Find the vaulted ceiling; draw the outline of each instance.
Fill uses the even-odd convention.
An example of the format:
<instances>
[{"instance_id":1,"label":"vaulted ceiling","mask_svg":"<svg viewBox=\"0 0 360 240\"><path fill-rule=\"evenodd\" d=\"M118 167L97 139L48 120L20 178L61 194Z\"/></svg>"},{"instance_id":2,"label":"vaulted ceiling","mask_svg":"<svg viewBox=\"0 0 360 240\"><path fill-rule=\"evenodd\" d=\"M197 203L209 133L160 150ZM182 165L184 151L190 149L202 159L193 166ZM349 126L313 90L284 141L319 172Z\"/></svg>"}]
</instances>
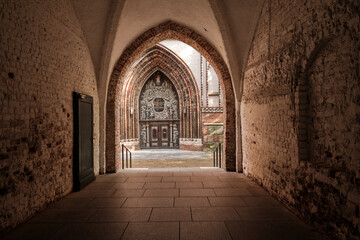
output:
<instances>
[{"instance_id":1,"label":"vaulted ceiling","mask_svg":"<svg viewBox=\"0 0 360 240\"><path fill-rule=\"evenodd\" d=\"M246 61L249 49L264 0L139 0L98 0L94 1L82 0L72 0L73 6L82 28L91 54L98 83L100 102L105 102L109 77L116 62L125 49L138 37L147 30L169 20L176 22L193 30L204 37L220 54L228 66L231 74L236 95L238 100L241 92L241 71Z\"/></svg>"}]
</instances>

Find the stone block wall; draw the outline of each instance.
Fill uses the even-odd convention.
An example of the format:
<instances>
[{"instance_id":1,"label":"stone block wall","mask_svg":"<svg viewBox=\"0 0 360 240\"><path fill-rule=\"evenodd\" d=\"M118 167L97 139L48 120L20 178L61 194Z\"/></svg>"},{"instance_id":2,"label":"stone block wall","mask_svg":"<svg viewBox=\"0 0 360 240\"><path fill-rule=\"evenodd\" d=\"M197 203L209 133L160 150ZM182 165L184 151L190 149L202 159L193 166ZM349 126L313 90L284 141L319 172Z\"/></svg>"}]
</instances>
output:
<instances>
[{"instance_id":1,"label":"stone block wall","mask_svg":"<svg viewBox=\"0 0 360 240\"><path fill-rule=\"evenodd\" d=\"M306 1L269 0L265 1L251 48L244 76L244 92L241 105L241 117L243 152L243 169L246 174L257 181L295 213L307 221L314 224L336 239L359 239L360 232L359 215L360 193L360 73L360 23L359 19L360 5L359 1L316 0Z\"/></svg>"},{"instance_id":2,"label":"stone block wall","mask_svg":"<svg viewBox=\"0 0 360 240\"><path fill-rule=\"evenodd\" d=\"M0 50L0 67L1 71L0 98L0 230L13 226L27 219L36 212L42 209L49 203L67 194L72 190L73 178L73 111L72 92L75 91L93 96L94 100L94 154L96 170L98 174L99 118L97 89L95 76L90 54L81 29L70 2L66 0L32 1L20 1L10 0L0 2Z\"/></svg>"}]
</instances>

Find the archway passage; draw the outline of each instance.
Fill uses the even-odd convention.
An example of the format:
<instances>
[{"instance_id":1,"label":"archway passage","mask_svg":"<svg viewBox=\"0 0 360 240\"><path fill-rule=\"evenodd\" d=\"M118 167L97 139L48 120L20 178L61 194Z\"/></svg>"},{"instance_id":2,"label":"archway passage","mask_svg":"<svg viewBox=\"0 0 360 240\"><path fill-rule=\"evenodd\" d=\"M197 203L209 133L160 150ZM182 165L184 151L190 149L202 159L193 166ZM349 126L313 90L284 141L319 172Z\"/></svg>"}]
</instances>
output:
<instances>
[{"instance_id":1,"label":"archway passage","mask_svg":"<svg viewBox=\"0 0 360 240\"><path fill-rule=\"evenodd\" d=\"M225 114L224 129L225 139L224 137L223 165L228 170L235 170L236 166L236 145L235 126L235 104L234 93L229 72L225 63L219 54L204 38L193 31L176 23L171 22L167 22L149 30L136 39L123 53L117 63L112 73L109 84L107 99L106 122L106 160L107 172L116 172L120 166L120 122L116 119L120 119L121 107L121 99L117 92L121 92L124 86L130 84L128 81L129 76L133 74L132 67L146 51L160 41L168 39L174 39L179 40L191 46L203 55L210 63L214 68L220 80L224 98L224 110Z\"/></svg>"}]
</instances>

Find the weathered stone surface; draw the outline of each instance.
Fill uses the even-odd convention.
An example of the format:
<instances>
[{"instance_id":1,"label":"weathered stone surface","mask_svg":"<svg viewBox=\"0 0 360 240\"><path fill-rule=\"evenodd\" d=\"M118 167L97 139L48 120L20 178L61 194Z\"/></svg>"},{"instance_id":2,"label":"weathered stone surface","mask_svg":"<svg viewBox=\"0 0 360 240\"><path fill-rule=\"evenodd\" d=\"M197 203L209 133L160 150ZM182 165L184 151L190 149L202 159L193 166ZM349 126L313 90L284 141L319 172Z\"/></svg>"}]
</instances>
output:
<instances>
[{"instance_id":1,"label":"weathered stone surface","mask_svg":"<svg viewBox=\"0 0 360 240\"><path fill-rule=\"evenodd\" d=\"M360 111L359 100L360 85L359 64L359 31L360 27L359 18L360 7L358 1L265 1L249 56L244 76L244 91L241 108L244 172L263 185L267 190L304 219L317 225L337 239L358 239L360 227L359 222L359 180L360 176L359 131L360 127L359 116Z\"/></svg>"},{"instance_id":2,"label":"weathered stone surface","mask_svg":"<svg viewBox=\"0 0 360 240\"><path fill-rule=\"evenodd\" d=\"M25 220L51 202L69 193L72 188L73 178L72 170L73 142L73 111L72 90L93 96L94 100L94 132L95 160L96 172L98 165L98 99L94 72L88 48L70 2L66 0L60 1L1 1L0 6L0 47L1 51L0 58L1 79L0 90L0 229L15 225Z\"/></svg>"}]
</instances>

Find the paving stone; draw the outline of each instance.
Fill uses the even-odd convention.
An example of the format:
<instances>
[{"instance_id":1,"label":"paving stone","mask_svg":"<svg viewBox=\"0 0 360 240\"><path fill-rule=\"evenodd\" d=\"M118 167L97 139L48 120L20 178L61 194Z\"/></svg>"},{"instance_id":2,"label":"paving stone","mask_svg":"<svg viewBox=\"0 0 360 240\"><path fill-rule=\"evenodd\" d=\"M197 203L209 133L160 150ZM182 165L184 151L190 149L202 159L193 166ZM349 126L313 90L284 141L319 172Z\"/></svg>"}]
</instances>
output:
<instances>
[{"instance_id":1,"label":"paving stone","mask_svg":"<svg viewBox=\"0 0 360 240\"><path fill-rule=\"evenodd\" d=\"M175 198L175 207L210 207L210 205L207 197L178 197L180 198Z\"/></svg>"},{"instance_id":2,"label":"paving stone","mask_svg":"<svg viewBox=\"0 0 360 240\"><path fill-rule=\"evenodd\" d=\"M240 206L242 207L247 206L247 205L241 197L208 197L208 198L210 202L211 206L218 207L231 207Z\"/></svg>"},{"instance_id":3,"label":"paving stone","mask_svg":"<svg viewBox=\"0 0 360 240\"><path fill-rule=\"evenodd\" d=\"M116 189L106 190L100 190L88 189L84 189L81 191L77 192L73 192L69 194L66 198L86 198L103 197L108 197L112 196Z\"/></svg>"},{"instance_id":4,"label":"paving stone","mask_svg":"<svg viewBox=\"0 0 360 240\"><path fill-rule=\"evenodd\" d=\"M214 240L231 240L230 234L229 233L224 223L225 222L181 222L180 225L180 239L183 240L197 240L201 239Z\"/></svg>"},{"instance_id":5,"label":"paving stone","mask_svg":"<svg viewBox=\"0 0 360 240\"><path fill-rule=\"evenodd\" d=\"M36 240L34 239L45 240L50 239L54 234L62 228L64 224L62 223L39 223L35 224L24 224L20 225L15 229L14 229L7 233L2 232L1 235L1 239L6 240Z\"/></svg>"},{"instance_id":6,"label":"paving stone","mask_svg":"<svg viewBox=\"0 0 360 240\"><path fill-rule=\"evenodd\" d=\"M176 188L194 188L196 189L203 188L203 186L202 182L177 182L176 184Z\"/></svg>"},{"instance_id":7,"label":"paving stone","mask_svg":"<svg viewBox=\"0 0 360 240\"><path fill-rule=\"evenodd\" d=\"M203 182L204 188L228 188L232 187L229 183L225 182L215 182L205 181Z\"/></svg>"},{"instance_id":8,"label":"paving stone","mask_svg":"<svg viewBox=\"0 0 360 240\"><path fill-rule=\"evenodd\" d=\"M270 207L272 208L256 207L237 207L236 210L240 216L242 220L251 221L260 221L269 220L267 221L276 220L286 220L291 221L295 219L295 217L285 209L282 207L276 208Z\"/></svg>"},{"instance_id":9,"label":"paving stone","mask_svg":"<svg viewBox=\"0 0 360 240\"><path fill-rule=\"evenodd\" d=\"M143 188L146 189L166 189L175 188L175 182L169 182L165 183L161 182L162 183L151 183L147 182L147 184L146 182Z\"/></svg>"},{"instance_id":10,"label":"paving stone","mask_svg":"<svg viewBox=\"0 0 360 240\"><path fill-rule=\"evenodd\" d=\"M151 210L151 208L111 208L113 209L107 208L103 208L105 209L99 209L89 218L88 222L129 222L148 221L150 216Z\"/></svg>"},{"instance_id":11,"label":"paving stone","mask_svg":"<svg viewBox=\"0 0 360 240\"><path fill-rule=\"evenodd\" d=\"M61 222L65 223L70 222L85 222L95 213L95 209L80 209L82 210L76 209L46 209L32 218L33 219L30 219L29 223L54 223Z\"/></svg>"},{"instance_id":12,"label":"paving stone","mask_svg":"<svg viewBox=\"0 0 360 240\"><path fill-rule=\"evenodd\" d=\"M174 176L172 177L163 177L162 182L186 182L190 181L190 177L188 176Z\"/></svg>"},{"instance_id":13,"label":"paving stone","mask_svg":"<svg viewBox=\"0 0 360 240\"><path fill-rule=\"evenodd\" d=\"M114 184L114 186L113 187L117 189L142 189L145 183L143 182L139 182L141 183L118 183Z\"/></svg>"},{"instance_id":14,"label":"paving stone","mask_svg":"<svg viewBox=\"0 0 360 240\"><path fill-rule=\"evenodd\" d=\"M153 208L150 219L150 221L191 221L191 217L190 208Z\"/></svg>"},{"instance_id":15,"label":"paving stone","mask_svg":"<svg viewBox=\"0 0 360 240\"><path fill-rule=\"evenodd\" d=\"M162 177L130 177L125 181L128 183L132 183L139 182L137 183L150 182L161 182Z\"/></svg>"},{"instance_id":16,"label":"paving stone","mask_svg":"<svg viewBox=\"0 0 360 240\"><path fill-rule=\"evenodd\" d=\"M118 189L113 193L112 197L140 197L144 195L145 190L139 189Z\"/></svg>"},{"instance_id":17,"label":"paving stone","mask_svg":"<svg viewBox=\"0 0 360 240\"><path fill-rule=\"evenodd\" d=\"M173 207L174 203L174 199L172 198L168 198L162 197L160 198L128 198L123 205L123 207Z\"/></svg>"},{"instance_id":18,"label":"paving stone","mask_svg":"<svg viewBox=\"0 0 360 240\"><path fill-rule=\"evenodd\" d=\"M192 217L193 221L233 221L240 220L240 218L234 208L230 207L215 207L207 208L201 207L203 208L197 207L192 207Z\"/></svg>"},{"instance_id":19,"label":"paving stone","mask_svg":"<svg viewBox=\"0 0 360 240\"><path fill-rule=\"evenodd\" d=\"M55 209L80 209L89 207L87 205L94 199L92 198L64 198L52 204L50 204L48 208L50 209L54 208Z\"/></svg>"},{"instance_id":20,"label":"paving stone","mask_svg":"<svg viewBox=\"0 0 360 240\"><path fill-rule=\"evenodd\" d=\"M190 197L201 196L215 196L214 190L212 189L180 189L180 196L182 197L186 197L186 196Z\"/></svg>"},{"instance_id":21,"label":"paving stone","mask_svg":"<svg viewBox=\"0 0 360 240\"><path fill-rule=\"evenodd\" d=\"M179 195L179 189L147 189L144 194L143 197L178 197Z\"/></svg>"},{"instance_id":22,"label":"paving stone","mask_svg":"<svg viewBox=\"0 0 360 240\"><path fill-rule=\"evenodd\" d=\"M94 182L90 184L85 188L88 189L97 189L102 190L111 189L114 185L116 183L110 182Z\"/></svg>"},{"instance_id":23,"label":"paving stone","mask_svg":"<svg viewBox=\"0 0 360 240\"><path fill-rule=\"evenodd\" d=\"M242 189L230 188L226 189L222 188L220 189L214 189L216 196L253 196L253 194L246 189Z\"/></svg>"},{"instance_id":24,"label":"paving stone","mask_svg":"<svg viewBox=\"0 0 360 240\"><path fill-rule=\"evenodd\" d=\"M179 239L179 223L175 222L151 222L147 223L129 223L121 240L155 240L153 239L162 240L175 240Z\"/></svg>"},{"instance_id":25,"label":"paving stone","mask_svg":"<svg viewBox=\"0 0 360 240\"><path fill-rule=\"evenodd\" d=\"M73 240L83 239L92 240L101 240L99 239L108 240L116 240L120 239L128 223L76 223L74 224L68 224L63 227L55 234L51 240L64 240L62 239Z\"/></svg>"},{"instance_id":26,"label":"paving stone","mask_svg":"<svg viewBox=\"0 0 360 240\"><path fill-rule=\"evenodd\" d=\"M96 198L87 204L87 207L94 208L118 208L122 206L126 199L127 198L121 197L123 198L117 198L114 197L110 198Z\"/></svg>"}]
</instances>

